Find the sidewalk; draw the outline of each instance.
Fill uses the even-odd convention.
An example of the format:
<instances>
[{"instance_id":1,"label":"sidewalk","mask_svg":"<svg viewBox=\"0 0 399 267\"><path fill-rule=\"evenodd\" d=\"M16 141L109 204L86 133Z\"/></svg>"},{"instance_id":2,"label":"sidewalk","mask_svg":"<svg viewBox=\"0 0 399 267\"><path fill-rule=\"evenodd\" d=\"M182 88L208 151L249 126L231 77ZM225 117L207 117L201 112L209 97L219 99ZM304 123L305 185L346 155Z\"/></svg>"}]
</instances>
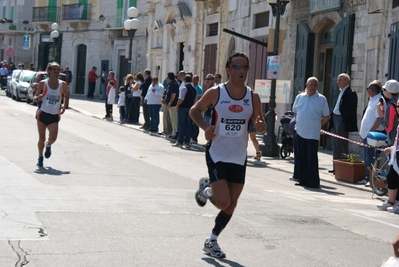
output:
<instances>
[{"instance_id":1,"label":"sidewalk","mask_svg":"<svg viewBox=\"0 0 399 267\"><path fill-rule=\"evenodd\" d=\"M293 154L285 159L278 157L262 157L261 162L254 161L253 158L256 155L255 150L250 140L248 141L248 164L252 164L259 167L265 167L276 170L282 171L287 173L287 179L292 175L294 164ZM105 115L105 100L93 99L88 100L86 96L72 95L70 98L69 107L70 109L101 120ZM319 170L321 182L325 182L347 186L370 192L372 192L371 188L360 185L337 181L334 176L328 172L332 167L332 151L324 150L320 148L318 156L319 160ZM130 128L139 131L144 131L140 128L144 121L143 116L141 112L139 121L141 125L124 124L121 126ZM200 132L197 145L193 145L199 150L205 150L201 144L206 144L203 131L201 129ZM113 115L115 119L113 123L119 125L117 122L119 119L119 112L116 103L113 108ZM259 143L263 143L262 136L258 136ZM162 120L161 118L159 129L162 133ZM111 123L105 121L103 123ZM169 146L169 143L164 144Z\"/></svg>"}]
</instances>

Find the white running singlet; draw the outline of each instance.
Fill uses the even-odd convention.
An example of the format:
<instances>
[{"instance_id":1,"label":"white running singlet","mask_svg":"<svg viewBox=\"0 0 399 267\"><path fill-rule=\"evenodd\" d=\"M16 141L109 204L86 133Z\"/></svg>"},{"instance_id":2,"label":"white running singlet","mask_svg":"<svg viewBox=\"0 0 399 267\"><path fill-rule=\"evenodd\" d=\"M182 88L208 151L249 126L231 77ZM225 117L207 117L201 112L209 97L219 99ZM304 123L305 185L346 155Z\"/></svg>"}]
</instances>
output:
<instances>
[{"instance_id":1,"label":"white running singlet","mask_svg":"<svg viewBox=\"0 0 399 267\"><path fill-rule=\"evenodd\" d=\"M48 84L48 80L47 78L44 82L44 87L42 95L43 95L41 108L39 109L46 113L56 115L60 113L61 97L61 87L63 83L62 81L59 81L57 89L51 89Z\"/></svg>"},{"instance_id":2,"label":"white running singlet","mask_svg":"<svg viewBox=\"0 0 399 267\"><path fill-rule=\"evenodd\" d=\"M214 107L215 117L216 122L211 124L215 125L215 130L214 132L216 136L212 139L209 152L213 162L236 163L234 164L244 165L247 156L248 130L248 126L249 122L252 118L253 110L253 98L252 91L248 86L244 97L240 99L233 99L228 93L224 84L219 86L219 98Z\"/></svg>"}]
</instances>

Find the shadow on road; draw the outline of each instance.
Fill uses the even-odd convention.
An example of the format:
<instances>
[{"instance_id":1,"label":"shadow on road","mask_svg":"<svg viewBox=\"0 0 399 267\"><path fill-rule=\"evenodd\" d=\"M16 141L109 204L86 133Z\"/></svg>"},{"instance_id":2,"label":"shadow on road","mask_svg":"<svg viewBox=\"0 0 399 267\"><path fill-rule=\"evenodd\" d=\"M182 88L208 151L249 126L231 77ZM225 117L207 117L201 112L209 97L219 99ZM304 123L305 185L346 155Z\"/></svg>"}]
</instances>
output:
<instances>
[{"instance_id":1,"label":"shadow on road","mask_svg":"<svg viewBox=\"0 0 399 267\"><path fill-rule=\"evenodd\" d=\"M51 168L52 167L39 167L36 171L35 169L35 173L41 174L45 174L53 176L56 176L67 175L71 173L70 171L63 171Z\"/></svg>"},{"instance_id":2,"label":"shadow on road","mask_svg":"<svg viewBox=\"0 0 399 267\"><path fill-rule=\"evenodd\" d=\"M221 267L226 266L221 264L217 261L219 261L226 264L230 265L232 267L244 267L244 266L236 262L221 258L214 258L208 257L210 258L202 258L202 260L203 260L209 264L214 265L216 267Z\"/></svg>"}]
</instances>

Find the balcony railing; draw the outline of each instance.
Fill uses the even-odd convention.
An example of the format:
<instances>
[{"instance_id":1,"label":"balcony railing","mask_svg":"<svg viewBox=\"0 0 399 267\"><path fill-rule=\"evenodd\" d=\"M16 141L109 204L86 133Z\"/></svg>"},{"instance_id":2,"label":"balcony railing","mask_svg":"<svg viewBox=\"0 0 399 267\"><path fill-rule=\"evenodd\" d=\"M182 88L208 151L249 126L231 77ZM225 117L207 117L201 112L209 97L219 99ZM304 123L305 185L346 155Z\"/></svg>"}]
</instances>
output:
<instances>
[{"instance_id":1,"label":"balcony railing","mask_svg":"<svg viewBox=\"0 0 399 267\"><path fill-rule=\"evenodd\" d=\"M60 7L52 6L47 6L43 7L33 7L32 21L35 22L59 22L59 17Z\"/></svg>"},{"instance_id":2,"label":"balcony railing","mask_svg":"<svg viewBox=\"0 0 399 267\"><path fill-rule=\"evenodd\" d=\"M71 4L69 5L62 5L62 20L91 20L91 4Z\"/></svg>"}]
</instances>

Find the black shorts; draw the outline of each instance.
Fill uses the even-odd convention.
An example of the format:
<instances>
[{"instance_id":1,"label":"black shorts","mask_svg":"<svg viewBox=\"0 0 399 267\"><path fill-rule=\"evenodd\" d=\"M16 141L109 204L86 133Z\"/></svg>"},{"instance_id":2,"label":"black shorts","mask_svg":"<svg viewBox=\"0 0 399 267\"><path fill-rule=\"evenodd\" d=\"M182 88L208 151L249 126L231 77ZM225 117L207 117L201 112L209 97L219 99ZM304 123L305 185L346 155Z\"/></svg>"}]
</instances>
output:
<instances>
[{"instance_id":1,"label":"black shorts","mask_svg":"<svg viewBox=\"0 0 399 267\"><path fill-rule=\"evenodd\" d=\"M225 180L229 182L241 184L245 184L245 180L247 160L246 159L244 165L234 164L236 163L219 162L215 163L212 159L209 152L210 145L208 145L206 149L206 163L208 168L208 172L210 183L214 182L218 180Z\"/></svg>"},{"instance_id":2,"label":"black shorts","mask_svg":"<svg viewBox=\"0 0 399 267\"><path fill-rule=\"evenodd\" d=\"M36 119L43 123L47 126L53 123L58 123L60 120L60 116L59 114L53 115L55 114L51 114L41 111L43 110L37 110L36 117Z\"/></svg>"}]
</instances>

